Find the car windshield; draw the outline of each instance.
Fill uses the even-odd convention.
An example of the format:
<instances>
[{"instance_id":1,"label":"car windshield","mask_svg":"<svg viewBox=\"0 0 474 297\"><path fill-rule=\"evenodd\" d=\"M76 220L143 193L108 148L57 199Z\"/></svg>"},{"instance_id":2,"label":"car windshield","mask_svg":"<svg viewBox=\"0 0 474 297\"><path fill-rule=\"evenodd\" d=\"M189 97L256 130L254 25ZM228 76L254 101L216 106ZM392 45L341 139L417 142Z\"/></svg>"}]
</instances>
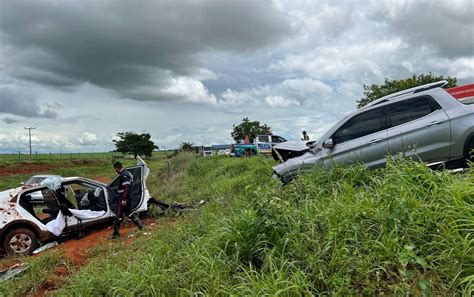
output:
<instances>
[{"instance_id":1,"label":"car windshield","mask_svg":"<svg viewBox=\"0 0 474 297\"><path fill-rule=\"evenodd\" d=\"M26 183L25 181L25 185L37 184L44 180L46 178L44 177L38 177L35 176L31 177Z\"/></svg>"}]
</instances>

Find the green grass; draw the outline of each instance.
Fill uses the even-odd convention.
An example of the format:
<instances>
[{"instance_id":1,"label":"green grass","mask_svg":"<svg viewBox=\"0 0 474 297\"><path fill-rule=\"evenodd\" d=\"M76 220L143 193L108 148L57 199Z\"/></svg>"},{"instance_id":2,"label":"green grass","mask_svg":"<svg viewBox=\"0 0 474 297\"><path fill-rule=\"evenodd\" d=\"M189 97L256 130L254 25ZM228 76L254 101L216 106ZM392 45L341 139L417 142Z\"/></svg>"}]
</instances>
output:
<instances>
[{"instance_id":1,"label":"green grass","mask_svg":"<svg viewBox=\"0 0 474 297\"><path fill-rule=\"evenodd\" d=\"M62 253L56 251L54 252L50 252L40 256L33 261L28 262L28 268L22 273L20 277L15 277L3 283L0 283L0 296L26 296L35 293L52 272L54 268L62 265L67 266L70 264L63 257Z\"/></svg>"},{"instance_id":2,"label":"green grass","mask_svg":"<svg viewBox=\"0 0 474 297\"><path fill-rule=\"evenodd\" d=\"M74 154L80 156L80 159L75 156L72 160L69 158L58 158L59 155L53 155L54 158L45 158L22 160L20 161L16 160L9 155L0 155L0 167L17 168L28 168L30 165L35 166L47 166L45 170L41 170L26 174L13 174L0 177L0 191L20 186L20 183L29 179L32 175L41 174L51 174L60 175L66 177L74 176L92 178L101 177L111 178L116 175L111 165L117 160L122 161L125 166L134 166L136 161L129 158L118 158L121 154L113 153L92 153L90 154ZM166 159L166 154L159 152L153 154L153 157L145 159L146 162L150 162L150 166L152 170L156 170L157 166L161 168L161 162Z\"/></svg>"},{"instance_id":3,"label":"green grass","mask_svg":"<svg viewBox=\"0 0 474 297\"><path fill-rule=\"evenodd\" d=\"M401 295L434 295L471 294L473 286L474 262L473 252L474 192L472 172L457 176L446 172L432 173L422 165L408 162L393 164L382 170L368 171L360 167L334 169L328 172L316 170L283 187L268 177L273 161L261 158L234 159L222 157L197 159L189 155L180 155L169 163L153 186L154 193L162 193L158 198L191 202L203 199L210 202L206 206L179 219L179 223L154 233L150 238L140 238L131 246L115 252L115 257L106 251L105 255L72 276L66 286L54 294L63 295L118 295L122 296L147 295L281 295L332 294L337 295L372 294Z\"/></svg>"},{"instance_id":4,"label":"green grass","mask_svg":"<svg viewBox=\"0 0 474 297\"><path fill-rule=\"evenodd\" d=\"M120 153L108 152L101 153L66 153L44 154L37 154L33 153L31 157L29 154L0 154L0 165L9 164L14 164L20 162L61 162L77 160L98 160L109 161L115 157L120 155Z\"/></svg>"},{"instance_id":5,"label":"green grass","mask_svg":"<svg viewBox=\"0 0 474 297\"><path fill-rule=\"evenodd\" d=\"M474 178L472 171L457 175L446 172L432 172L420 164L404 161L376 171L368 171L361 167L335 168L329 171L315 170L302 176L285 187L270 178L272 160L258 157L237 159L225 157L199 158L184 153L172 159L161 158L150 162L152 172L148 184L154 198L172 202L208 201L204 206L177 218L166 216L159 219L157 229L149 236L140 236L129 246L109 243L94 250L91 262L67 278L63 287L51 294L60 296L213 295L265 296L338 295L471 295L474 287Z\"/></svg>"}]
</instances>

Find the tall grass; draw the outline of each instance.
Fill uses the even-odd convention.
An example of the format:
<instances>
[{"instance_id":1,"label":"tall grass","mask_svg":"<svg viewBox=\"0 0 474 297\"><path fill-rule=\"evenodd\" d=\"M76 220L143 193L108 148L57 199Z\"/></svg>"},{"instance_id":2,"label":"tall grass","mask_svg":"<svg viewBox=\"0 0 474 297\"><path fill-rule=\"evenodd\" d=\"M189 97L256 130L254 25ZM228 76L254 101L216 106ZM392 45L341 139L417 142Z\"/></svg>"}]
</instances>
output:
<instances>
[{"instance_id":1,"label":"tall grass","mask_svg":"<svg viewBox=\"0 0 474 297\"><path fill-rule=\"evenodd\" d=\"M69 267L70 263L65 259L63 253L55 252L39 256L36 260L26 264L29 266L25 271L21 273L20 277L14 277L7 281L0 283L0 296L27 296L36 292L47 278L51 275L54 268L61 265Z\"/></svg>"},{"instance_id":2,"label":"tall grass","mask_svg":"<svg viewBox=\"0 0 474 297\"><path fill-rule=\"evenodd\" d=\"M269 178L272 162L266 159L197 158L187 155L179 155L158 175L152 190L157 198L172 201L194 201L203 199L209 202L205 207L186 215L165 229L161 229L147 238L141 238L128 247L115 247L113 251L105 249L104 255L91 263L69 279L67 287L54 293L60 295L110 295L115 296L156 295L236 295L297 296L313 294L352 295L365 294L407 295L472 295L474 283L474 177L471 171L461 175L454 175L447 172L432 172L423 165L406 161L389 164L388 168L372 171L359 167L344 168L337 167L329 171L316 170L302 176L285 187Z\"/></svg>"}]
</instances>

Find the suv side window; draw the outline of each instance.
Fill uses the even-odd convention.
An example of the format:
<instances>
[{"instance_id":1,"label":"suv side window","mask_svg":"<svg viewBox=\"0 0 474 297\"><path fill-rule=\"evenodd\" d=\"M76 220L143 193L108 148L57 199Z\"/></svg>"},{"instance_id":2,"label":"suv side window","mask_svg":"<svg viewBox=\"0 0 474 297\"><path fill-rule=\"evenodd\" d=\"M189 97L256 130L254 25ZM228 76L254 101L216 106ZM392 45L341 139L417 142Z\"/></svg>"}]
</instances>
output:
<instances>
[{"instance_id":1,"label":"suv side window","mask_svg":"<svg viewBox=\"0 0 474 297\"><path fill-rule=\"evenodd\" d=\"M382 107L365 112L355 116L348 121L340 128L334 134L332 138L335 143L342 143L348 141L371 134L386 129L384 108Z\"/></svg>"},{"instance_id":2,"label":"suv side window","mask_svg":"<svg viewBox=\"0 0 474 297\"><path fill-rule=\"evenodd\" d=\"M407 100L388 105L387 105L390 123L390 127L397 126L423 117L441 108L438 103L433 100L429 97L425 96L426 97L420 97Z\"/></svg>"}]
</instances>

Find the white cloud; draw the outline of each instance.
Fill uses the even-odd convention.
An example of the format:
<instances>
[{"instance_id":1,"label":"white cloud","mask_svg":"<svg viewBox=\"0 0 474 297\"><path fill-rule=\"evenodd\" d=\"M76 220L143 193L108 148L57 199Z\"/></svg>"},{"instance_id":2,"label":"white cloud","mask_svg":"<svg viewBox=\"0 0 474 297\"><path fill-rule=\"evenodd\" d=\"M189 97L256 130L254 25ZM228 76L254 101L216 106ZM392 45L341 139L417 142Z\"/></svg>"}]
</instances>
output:
<instances>
[{"instance_id":1,"label":"white cloud","mask_svg":"<svg viewBox=\"0 0 474 297\"><path fill-rule=\"evenodd\" d=\"M173 78L169 80L168 85L161 90L164 96L170 96L174 97L181 98L186 101L194 103L216 104L217 102L215 95L209 93L209 91L202 82L193 78L187 77L179 77L177 78Z\"/></svg>"},{"instance_id":2,"label":"white cloud","mask_svg":"<svg viewBox=\"0 0 474 297\"><path fill-rule=\"evenodd\" d=\"M270 107L275 108L283 107L298 106L300 105L300 102L297 101L292 99L287 99L281 96L268 96L264 98L266 99L265 100Z\"/></svg>"},{"instance_id":3,"label":"white cloud","mask_svg":"<svg viewBox=\"0 0 474 297\"><path fill-rule=\"evenodd\" d=\"M391 72L393 67L399 68L399 61L404 58L404 51L408 47L399 39L387 39L383 40L360 41L360 43L331 45L317 48L302 54L292 54L272 65L272 69L283 71L301 71L310 77L322 80L339 80L368 81L382 78Z\"/></svg>"},{"instance_id":4,"label":"white cloud","mask_svg":"<svg viewBox=\"0 0 474 297\"><path fill-rule=\"evenodd\" d=\"M230 105L241 105L245 103L252 103L252 101L255 101L254 94L255 96L255 90L250 90L238 91L230 89L225 89L227 90L220 94L219 99L220 97L219 104Z\"/></svg>"},{"instance_id":5,"label":"white cloud","mask_svg":"<svg viewBox=\"0 0 474 297\"><path fill-rule=\"evenodd\" d=\"M57 149L67 150L71 150L77 147L71 142L65 136L54 133L50 133L44 132L39 133L33 130L31 139L33 152L38 151L44 151L50 149L59 150ZM13 132L8 132L0 133L0 149L10 149L14 151L25 151L29 149L29 137L27 131L23 132L15 131Z\"/></svg>"},{"instance_id":6,"label":"white cloud","mask_svg":"<svg viewBox=\"0 0 474 297\"><path fill-rule=\"evenodd\" d=\"M332 92L331 87L324 83L320 81L308 78L300 78L296 79L290 79L284 80L281 84L281 88L289 92L294 94L307 95L309 94L314 95L326 95Z\"/></svg>"},{"instance_id":7,"label":"white cloud","mask_svg":"<svg viewBox=\"0 0 474 297\"><path fill-rule=\"evenodd\" d=\"M85 132L79 137L78 141L80 145L94 145L98 144L98 142L97 135L94 133Z\"/></svg>"}]
</instances>

